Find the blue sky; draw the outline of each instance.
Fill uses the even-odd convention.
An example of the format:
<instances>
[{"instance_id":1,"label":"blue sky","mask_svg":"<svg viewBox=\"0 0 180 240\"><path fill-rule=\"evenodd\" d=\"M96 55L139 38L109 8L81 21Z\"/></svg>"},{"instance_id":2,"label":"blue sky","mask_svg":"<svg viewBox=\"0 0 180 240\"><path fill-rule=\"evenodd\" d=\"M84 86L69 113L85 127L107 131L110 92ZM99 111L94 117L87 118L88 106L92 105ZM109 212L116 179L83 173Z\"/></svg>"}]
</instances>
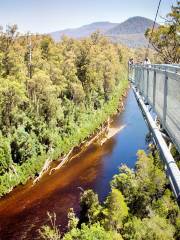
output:
<instances>
[{"instance_id":1,"label":"blue sky","mask_svg":"<svg viewBox=\"0 0 180 240\"><path fill-rule=\"evenodd\" d=\"M66 28L78 27L92 22L98 21L102 21L121 22L132 16L142 16L154 19L155 14L158 3L159 0L0 0L0 25L4 26L8 24L16 23L19 27L19 31L24 32L28 31L35 32L43 33L50 32ZM177 1L175 0L163 0L160 8L159 15L164 16L169 12L171 4ZM158 18L158 22L162 22L162 19Z\"/></svg>"}]
</instances>

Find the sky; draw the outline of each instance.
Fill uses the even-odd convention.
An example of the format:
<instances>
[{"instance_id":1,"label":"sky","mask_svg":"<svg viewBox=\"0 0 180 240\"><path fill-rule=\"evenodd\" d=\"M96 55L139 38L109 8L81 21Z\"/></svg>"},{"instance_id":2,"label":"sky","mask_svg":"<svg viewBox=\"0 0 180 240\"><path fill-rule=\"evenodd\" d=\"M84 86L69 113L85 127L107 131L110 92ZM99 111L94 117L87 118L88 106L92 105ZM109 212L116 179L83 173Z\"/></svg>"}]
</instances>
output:
<instances>
[{"instance_id":1,"label":"sky","mask_svg":"<svg viewBox=\"0 0 180 240\"><path fill-rule=\"evenodd\" d=\"M124 21L130 17L137 16L141 16L149 18L154 19L159 0L0 0L0 25L4 27L8 24L17 24L20 32L25 32L29 31L33 33L47 33L67 28L73 28L77 27L94 22L103 21L107 21L120 23L120 22ZM161 6L159 11L158 22L164 21L159 16L165 16L170 10L170 6L177 0L162 0Z\"/></svg>"}]
</instances>

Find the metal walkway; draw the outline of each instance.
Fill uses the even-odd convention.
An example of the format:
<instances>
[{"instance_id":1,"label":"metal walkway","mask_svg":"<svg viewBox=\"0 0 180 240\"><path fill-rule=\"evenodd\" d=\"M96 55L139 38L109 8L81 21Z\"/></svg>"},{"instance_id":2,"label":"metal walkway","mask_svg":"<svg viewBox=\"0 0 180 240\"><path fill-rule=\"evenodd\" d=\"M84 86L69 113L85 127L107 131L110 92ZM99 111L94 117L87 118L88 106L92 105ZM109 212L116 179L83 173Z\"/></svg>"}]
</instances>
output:
<instances>
[{"instance_id":1,"label":"metal walkway","mask_svg":"<svg viewBox=\"0 0 180 240\"><path fill-rule=\"evenodd\" d=\"M129 80L131 81L132 85L136 98L143 113L145 119L148 124L151 131L154 139L159 148L161 154L163 158L167 175L170 181L171 186L176 197L179 203L180 201L180 172L172 156L164 138L164 136L172 142L180 153L180 65L140 65L131 65L129 68Z\"/></svg>"}]
</instances>

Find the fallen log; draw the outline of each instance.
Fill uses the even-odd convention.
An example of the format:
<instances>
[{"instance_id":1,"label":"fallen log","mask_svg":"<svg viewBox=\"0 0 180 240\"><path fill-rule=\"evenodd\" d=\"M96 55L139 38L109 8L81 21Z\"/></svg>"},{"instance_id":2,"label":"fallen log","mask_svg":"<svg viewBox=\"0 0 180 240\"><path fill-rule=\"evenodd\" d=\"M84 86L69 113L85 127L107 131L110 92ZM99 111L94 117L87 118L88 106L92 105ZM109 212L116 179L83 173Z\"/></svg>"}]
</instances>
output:
<instances>
[{"instance_id":1,"label":"fallen log","mask_svg":"<svg viewBox=\"0 0 180 240\"><path fill-rule=\"evenodd\" d=\"M60 159L61 161L58 165L57 167L51 169L49 174L50 176L52 172L58 169L59 169L65 164L69 157L72 152L73 152L74 148L75 147L73 147L66 156Z\"/></svg>"}]
</instances>

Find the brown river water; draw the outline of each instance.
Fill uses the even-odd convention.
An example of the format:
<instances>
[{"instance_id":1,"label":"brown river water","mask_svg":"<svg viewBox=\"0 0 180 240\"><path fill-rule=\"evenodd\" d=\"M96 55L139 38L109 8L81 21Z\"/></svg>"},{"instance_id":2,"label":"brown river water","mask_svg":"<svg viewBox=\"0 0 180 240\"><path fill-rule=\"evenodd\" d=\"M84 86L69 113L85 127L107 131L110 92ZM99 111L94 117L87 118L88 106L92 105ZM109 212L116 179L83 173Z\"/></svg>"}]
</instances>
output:
<instances>
[{"instance_id":1,"label":"brown river water","mask_svg":"<svg viewBox=\"0 0 180 240\"><path fill-rule=\"evenodd\" d=\"M39 239L38 229L43 225L48 223L47 212L55 212L57 217L56 223L63 233L65 231L67 222L67 210L72 207L78 215L80 209L79 204L80 188L86 189L91 188L99 194L100 201L104 200L110 190L109 182L114 174L118 173L118 168L121 164L125 164L132 168L134 167L136 160L136 153L138 149L147 149L145 138L148 131L131 89L125 101L125 110L114 117L109 134L108 139L102 146L91 144L84 152L61 168L57 170L50 175L45 174L37 184L33 186L31 180L24 186L20 186L15 189L9 194L0 200L0 240L6 240Z\"/></svg>"}]
</instances>

